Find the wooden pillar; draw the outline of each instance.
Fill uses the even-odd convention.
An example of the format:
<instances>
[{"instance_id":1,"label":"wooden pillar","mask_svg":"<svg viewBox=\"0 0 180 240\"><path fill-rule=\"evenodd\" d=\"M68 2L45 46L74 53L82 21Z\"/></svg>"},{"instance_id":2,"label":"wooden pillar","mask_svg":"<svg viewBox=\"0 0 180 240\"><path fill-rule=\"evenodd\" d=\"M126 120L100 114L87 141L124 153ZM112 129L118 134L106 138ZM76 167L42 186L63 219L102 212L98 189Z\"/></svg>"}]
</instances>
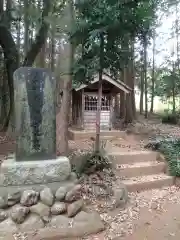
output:
<instances>
[{"instance_id":1,"label":"wooden pillar","mask_svg":"<svg viewBox=\"0 0 180 240\"><path fill-rule=\"evenodd\" d=\"M77 122L77 98L76 100L77 96L77 94L74 89L72 92L72 126L76 126Z\"/></svg>"},{"instance_id":2,"label":"wooden pillar","mask_svg":"<svg viewBox=\"0 0 180 240\"><path fill-rule=\"evenodd\" d=\"M82 98L81 111L81 126L83 130L84 128L84 117L85 105L85 101L84 88L82 91Z\"/></svg>"},{"instance_id":3,"label":"wooden pillar","mask_svg":"<svg viewBox=\"0 0 180 240\"><path fill-rule=\"evenodd\" d=\"M110 94L110 119L109 126L109 130L112 130L113 124L112 125L113 121L113 96L114 95Z\"/></svg>"}]
</instances>

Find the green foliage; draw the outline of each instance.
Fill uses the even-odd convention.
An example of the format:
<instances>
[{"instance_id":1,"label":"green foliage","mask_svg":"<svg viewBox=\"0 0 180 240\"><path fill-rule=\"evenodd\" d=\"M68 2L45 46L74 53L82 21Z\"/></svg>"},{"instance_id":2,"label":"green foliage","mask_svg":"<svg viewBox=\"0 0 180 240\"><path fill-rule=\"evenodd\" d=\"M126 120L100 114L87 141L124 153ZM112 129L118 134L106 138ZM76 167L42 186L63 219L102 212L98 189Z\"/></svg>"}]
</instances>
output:
<instances>
[{"instance_id":1,"label":"green foliage","mask_svg":"<svg viewBox=\"0 0 180 240\"><path fill-rule=\"evenodd\" d=\"M166 160L168 164L168 168L170 175L178 177L180 177L180 139L174 137L166 136L159 136L154 140L150 141L145 147L146 148L154 150L159 151L164 155Z\"/></svg>"},{"instance_id":2,"label":"green foliage","mask_svg":"<svg viewBox=\"0 0 180 240\"><path fill-rule=\"evenodd\" d=\"M168 98L173 96L174 93L176 97L177 94L179 94L180 86L180 80L178 74L172 71L168 71L168 69L164 70L164 72L162 72L160 78L159 77L159 81L156 82L156 95L161 96L166 96Z\"/></svg>"},{"instance_id":3,"label":"green foliage","mask_svg":"<svg viewBox=\"0 0 180 240\"><path fill-rule=\"evenodd\" d=\"M73 161L72 168L76 173L79 177L83 174L89 174L93 173L97 171L102 171L103 169L107 169L111 168L111 162L106 152L105 147L105 145L102 141L101 144L100 150L98 153L94 151L89 152L84 154L80 156L76 156L74 160Z\"/></svg>"},{"instance_id":4,"label":"green foliage","mask_svg":"<svg viewBox=\"0 0 180 240\"><path fill-rule=\"evenodd\" d=\"M160 147L160 151L164 154L166 159L168 163L170 174L173 176L180 177L180 141L179 139L170 143L171 142L165 142L167 141L162 142L161 146Z\"/></svg>"},{"instance_id":5,"label":"green foliage","mask_svg":"<svg viewBox=\"0 0 180 240\"><path fill-rule=\"evenodd\" d=\"M114 76L119 74L128 58L130 58L129 51L129 46L136 37L141 37L143 31L150 31L156 17L155 13L160 0L140 0L136 1L102 0L97 1L81 0L77 0L76 3L77 21L75 29L72 33L72 37L75 38L76 45L82 45L82 53L77 60L78 64L76 64L74 77L76 81L81 81L86 78L91 76L99 69L100 45L100 34L103 34L105 41L104 49L103 68L108 69Z\"/></svg>"},{"instance_id":6,"label":"green foliage","mask_svg":"<svg viewBox=\"0 0 180 240\"><path fill-rule=\"evenodd\" d=\"M170 124L174 124L174 125L178 124L179 118L179 114L177 113L173 113L172 111L166 110L168 111L163 111L165 112L161 115L162 121L162 123Z\"/></svg>"}]
</instances>

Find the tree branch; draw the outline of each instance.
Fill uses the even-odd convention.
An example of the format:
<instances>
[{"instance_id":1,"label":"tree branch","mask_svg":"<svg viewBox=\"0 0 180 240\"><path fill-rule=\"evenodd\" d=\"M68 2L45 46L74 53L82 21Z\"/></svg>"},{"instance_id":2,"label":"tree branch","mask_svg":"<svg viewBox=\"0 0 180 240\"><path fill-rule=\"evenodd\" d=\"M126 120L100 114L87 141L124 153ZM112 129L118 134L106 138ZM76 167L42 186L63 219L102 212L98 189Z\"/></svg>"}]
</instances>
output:
<instances>
[{"instance_id":1,"label":"tree branch","mask_svg":"<svg viewBox=\"0 0 180 240\"><path fill-rule=\"evenodd\" d=\"M34 62L37 55L38 55L39 51L42 47L44 44L47 37L49 28L49 24L45 19L48 15L51 9L52 1L50 0L44 0L44 8L42 14L42 23L38 33L37 32L36 38L29 51L28 51L23 63L23 66L32 66L33 62Z\"/></svg>"}]
</instances>

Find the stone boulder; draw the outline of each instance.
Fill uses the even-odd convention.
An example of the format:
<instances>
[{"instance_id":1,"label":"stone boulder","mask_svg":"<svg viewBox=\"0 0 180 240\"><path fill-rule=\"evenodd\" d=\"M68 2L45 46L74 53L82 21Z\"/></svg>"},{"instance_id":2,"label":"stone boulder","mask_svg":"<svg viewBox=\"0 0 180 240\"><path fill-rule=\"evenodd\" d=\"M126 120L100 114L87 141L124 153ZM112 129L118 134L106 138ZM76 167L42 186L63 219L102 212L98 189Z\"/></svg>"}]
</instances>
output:
<instances>
[{"instance_id":1,"label":"stone boulder","mask_svg":"<svg viewBox=\"0 0 180 240\"><path fill-rule=\"evenodd\" d=\"M64 200L67 193L68 192L75 186L75 183L73 182L66 185L67 186L62 186L58 188L55 194L55 196L56 200L61 201L63 201Z\"/></svg>"},{"instance_id":2,"label":"stone boulder","mask_svg":"<svg viewBox=\"0 0 180 240\"><path fill-rule=\"evenodd\" d=\"M42 218L43 221L47 222L49 221L50 209L48 206L40 202L38 204L31 206L30 210L32 214L33 213L34 213L38 215Z\"/></svg>"},{"instance_id":3,"label":"stone boulder","mask_svg":"<svg viewBox=\"0 0 180 240\"><path fill-rule=\"evenodd\" d=\"M8 214L4 211L0 209L0 222L1 222L7 219L8 218Z\"/></svg>"},{"instance_id":4,"label":"stone boulder","mask_svg":"<svg viewBox=\"0 0 180 240\"><path fill-rule=\"evenodd\" d=\"M40 193L40 199L42 202L43 203L46 205L51 207L53 204L54 200L54 196L50 188L44 188Z\"/></svg>"},{"instance_id":5,"label":"stone boulder","mask_svg":"<svg viewBox=\"0 0 180 240\"><path fill-rule=\"evenodd\" d=\"M80 237L88 235L97 233L105 229L105 227L101 219L99 214L96 212L89 213L81 212L79 213L78 213L74 219L74 223L72 231L72 237Z\"/></svg>"},{"instance_id":6,"label":"stone boulder","mask_svg":"<svg viewBox=\"0 0 180 240\"><path fill-rule=\"evenodd\" d=\"M9 218L4 221L0 223L0 235L1 237L1 232L6 232L6 233L10 232L14 233L18 231L18 229L17 225L13 222L11 218Z\"/></svg>"},{"instance_id":7,"label":"stone boulder","mask_svg":"<svg viewBox=\"0 0 180 240\"><path fill-rule=\"evenodd\" d=\"M41 229L37 232L36 239L41 239L45 240L52 239L61 239L68 238L79 239L91 234L95 234L105 229L105 227L98 213L91 213L79 212L74 219L70 219L62 215L53 217L51 223L46 227L48 228Z\"/></svg>"},{"instance_id":8,"label":"stone boulder","mask_svg":"<svg viewBox=\"0 0 180 240\"><path fill-rule=\"evenodd\" d=\"M68 228L71 221L72 220L67 217L68 216L61 215L57 216L53 216L50 223L49 222L48 227L52 227L63 228Z\"/></svg>"},{"instance_id":9,"label":"stone boulder","mask_svg":"<svg viewBox=\"0 0 180 240\"><path fill-rule=\"evenodd\" d=\"M90 214L84 211L79 212L74 218L74 221L85 221L89 220L89 216L92 216Z\"/></svg>"},{"instance_id":10,"label":"stone boulder","mask_svg":"<svg viewBox=\"0 0 180 240\"><path fill-rule=\"evenodd\" d=\"M0 209L3 209L8 207L8 203L7 198L6 196L0 196Z\"/></svg>"},{"instance_id":11,"label":"stone boulder","mask_svg":"<svg viewBox=\"0 0 180 240\"><path fill-rule=\"evenodd\" d=\"M77 185L76 185L69 191L67 193L65 197L65 199L67 202L71 202L77 200L81 198L81 185L79 184Z\"/></svg>"},{"instance_id":12,"label":"stone boulder","mask_svg":"<svg viewBox=\"0 0 180 240\"><path fill-rule=\"evenodd\" d=\"M69 179L71 181L76 182L77 180L77 174L75 172L71 172Z\"/></svg>"},{"instance_id":13,"label":"stone boulder","mask_svg":"<svg viewBox=\"0 0 180 240\"><path fill-rule=\"evenodd\" d=\"M23 206L29 207L33 205L37 204L39 197L39 193L33 190L25 190L22 194L20 202Z\"/></svg>"},{"instance_id":14,"label":"stone boulder","mask_svg":"<svg viewBox=\"0 0 180 240\"><path fill-rule=\"evenodd\" d=\"M59 215L66 212L67 210L66 204L62 202L55 202L53 206L51 208L51 214L54 215Z\"/></svg>"},{"instance_id":15,"label":"stone boulder","mask_svg":"<svg viewBox=\"0 0 180 240\"><path fill-rule=\"evenodd\" d=\"M13 221L18 224L19 224L23 223L29 212L30 211L28 207L26 207L19 205L14 206L11 210L10 215L10 216Z\"/></svg>"},{"instance_id":16,"label":"stone boulder","mask_svg":"<svg viewBox=\"0 0 180 240\"><path fill-rule=\"evenodd\" d=\"M37 230L43 228L44 226L44 224L41 218L39 218L41 217L37 215L32 213L33 214L30 214L28 218L18 227L20 227L20 231L24 232Z\"/></svg>"},{"instance_id":17,"label":"stone boulder","mask_svg":"<svg viewBox=\"0 0 180 240\"><path fill-rule=\"evenodd\" d=\"M7 198L7 202L9 207L12 206L13 206L18 203L20 202L21 196L21 192L19 191L15 191L13 192L8 194Z\"/></svg>"},{"instance_id":18,"label":"stone boulder","mask_svg":"<svg viewBox=\"0 0 180 240\"><path fill-rule=\"evenodd\" d=\"M74 202L68 206L67 211L68 217L73 217L79 212L80 212L84 205L84 204L83 200L77 200L79 201Z\"/></svg>"},{"instance_id":19,"label":"stone boulder","mask_svg":"<svg viewBox=\"0 0 180 240\"><path fill-rule=\"evenodd\" d=\"M56 200L61 201L65 199L66 194L68 190L67 191L67 187L61 186L63 187L58 188L55 194L55 196Z\"/></svg>"},{"instance_id":20,"label":"stone boulder","mask_svg":"<svg viewBox=\"0 0 180 240\"><path fill-rule=\"evenodd\" d=\"M113 195L111 205L112 208L124 207L126 204L128 200L128 192L126 186L124 184L120 184L122 185L117 188L114 188L113 191Z\"/></svg>"}]
</instances>

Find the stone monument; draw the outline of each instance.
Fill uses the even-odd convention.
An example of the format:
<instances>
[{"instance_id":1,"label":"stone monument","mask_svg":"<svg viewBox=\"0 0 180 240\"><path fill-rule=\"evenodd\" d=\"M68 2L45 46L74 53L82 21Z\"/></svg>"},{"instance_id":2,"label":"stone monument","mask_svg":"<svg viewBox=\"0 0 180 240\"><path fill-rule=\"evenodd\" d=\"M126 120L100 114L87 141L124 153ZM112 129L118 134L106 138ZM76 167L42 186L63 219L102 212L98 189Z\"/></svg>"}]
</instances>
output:
<instances>
[{"instance_id":1,"label":"stone monument","mask_svg":"<svg viewBox=\"0 0 180 240\"><path fill-rule=\"evenodd\" d=\"M56 84L55 79L50 71L43 69L29 68L27 67L18 69L14 74L15 102L15 109L16 131L16 161L31 160L41 160L54 159L56 156L56 121L55 96L55 92Z\"/></svg>"},{"instance_id":2,"label":"stone monument","mask_svg":"<svg viewBox=\"0 0 180 240\"><path fill-rule=\"evenodd\" d=\"M0 190L8 186L15 187L29 186L61 182L69 178L71 171L71 166L67 157L60 157L56 158L56 113L55 90L56 86L55 79L50 71L44 69L27 67L22 67L14 72L15 106L15 118L16 140L16 150L15 157L8 159L2 163L0 174Z\"/></svg>"}]
</instances>

